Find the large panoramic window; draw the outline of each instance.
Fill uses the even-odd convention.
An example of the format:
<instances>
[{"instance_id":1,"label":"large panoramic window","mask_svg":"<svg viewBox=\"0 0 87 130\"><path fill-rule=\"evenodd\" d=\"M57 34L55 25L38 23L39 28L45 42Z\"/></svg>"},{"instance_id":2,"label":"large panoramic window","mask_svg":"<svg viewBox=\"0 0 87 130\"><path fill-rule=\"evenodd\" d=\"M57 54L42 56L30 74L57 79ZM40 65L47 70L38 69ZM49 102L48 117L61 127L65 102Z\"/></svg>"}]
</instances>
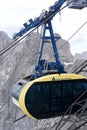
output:
<instances>
[{"instance_id":1,"label":"large panoramic window","mask_svg":"<svg viewBox=\"0 0 87 130\"><path fill-rule=\"evenodd\" d=\"M26 95L26 101L25 99L26 106L29 112L34 115L44 117L48 117L52 115L54 115L58 113L59 114L63 113L64 111L68 109L68 107L72 104L74 100L76 100L77 97L81 95L81 93L85 91L87 87L87 82L84 81L86 80L66 80L68 81L64 80L66 81L58 81L42 82L37 82L32 85Z\"/></svg>"}]
</instances>

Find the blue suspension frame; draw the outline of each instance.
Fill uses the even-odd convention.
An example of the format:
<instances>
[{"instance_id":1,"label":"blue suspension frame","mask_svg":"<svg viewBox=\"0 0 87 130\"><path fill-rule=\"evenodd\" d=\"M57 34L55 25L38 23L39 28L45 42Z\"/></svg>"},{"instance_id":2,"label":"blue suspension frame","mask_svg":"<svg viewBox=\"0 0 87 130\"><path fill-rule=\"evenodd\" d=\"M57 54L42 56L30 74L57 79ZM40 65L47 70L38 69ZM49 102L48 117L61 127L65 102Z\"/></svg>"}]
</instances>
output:
<instances>
[{"instance_id":1,"label":"blue suspension frame","mask_svg":"<svg viewBox=\"0 0 87 130\"><path fill-rule=\"evenodd\" d=\"M60 39L60 37L55 37L54 34L52 26L51 20L50 20L48 21L45 23L44 23L43 27L44 25L43 29L43 32L41 41L41 45L39 57L37 66L36 67L36 71L46 70L47 69L48 71L49 68L44 67L44 65L46 61L41 59L42 57L43 49L45 41L45 40L49 39L52 41L49 43L52 43L53 50L55 59L56 62L52 62L47 64L51 66L49 67L53 69L51 70L55 70L55 69L59 72L57 73L61 73L65 72L64 69L64 68L59 59L58 51L57 48L56 43L56 39ZM48 29L50 36L46 36L46 32Z\"/></svg>"}]
</instances>

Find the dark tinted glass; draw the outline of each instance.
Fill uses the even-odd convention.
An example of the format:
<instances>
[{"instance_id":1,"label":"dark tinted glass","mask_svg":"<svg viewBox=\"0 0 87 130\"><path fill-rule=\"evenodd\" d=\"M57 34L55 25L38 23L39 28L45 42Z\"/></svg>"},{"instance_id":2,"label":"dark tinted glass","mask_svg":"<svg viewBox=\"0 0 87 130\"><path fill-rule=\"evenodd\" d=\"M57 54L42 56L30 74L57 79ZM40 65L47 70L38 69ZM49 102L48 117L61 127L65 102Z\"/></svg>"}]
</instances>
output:
<instances>
[{"instance_id":1,"label":"dark tinted glass","mask_svg":"<svg viewBox=\"0 0 87 130\"><path fill-rule=\"evenodd\" d=\"M42 118L46 118L55 116L63 114L70 106L81 94L83 92L87 89L87 81L85 80L67 80L62 81L56 81L46 82L42 82L34 83L29 89L26 95L25 100L26 107L29 112L35 117L39 119ZM87 95L85 95L86 96L87 98Z\"/></svg>"}]
</instances>

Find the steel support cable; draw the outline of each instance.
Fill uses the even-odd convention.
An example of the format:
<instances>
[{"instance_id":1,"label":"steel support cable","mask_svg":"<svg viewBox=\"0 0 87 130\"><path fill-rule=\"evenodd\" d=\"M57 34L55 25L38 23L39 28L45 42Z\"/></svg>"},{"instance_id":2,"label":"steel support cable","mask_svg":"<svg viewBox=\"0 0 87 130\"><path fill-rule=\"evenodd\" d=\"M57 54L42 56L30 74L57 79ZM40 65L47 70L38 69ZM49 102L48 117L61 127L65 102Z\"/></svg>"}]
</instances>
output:
<instances>
[{"instance_id":1,"label":"steel support cable","mask_svg":"<svg viewBox=\"0 0 87 130\"><path fill-rule=\"evenodd\" d=\"M57 13L65 8L74 1L76 0L72 0L71 2L67 4L63 7L55 12L54 14L50 15L50 17L49 17L43 21L38 25L34 28L33 29L32 28L30 32L30 30L23 35L19 38L16 40L12 42L6 47L0 51L0 57L2 55L14 46L19 42L24 39L24 38L30 34L39 27L46 22L54 17Z\"/></svg>"},{"instance_id":2,"label":"steel support cable","mask_svg":"<svg viewBox=\"0 0 87 130\"><path fill-rule=\"evenodd\" d=\"M73 72L74 73L75 72L82 66L87 62L87 60L83 61Z\"/></svg>"},{"instance_id":3,"label":"steel support cable","mask_svg":"<svg viewBox=\"0 0 87 130\"><path fill-rule=\"evenodd\" d=\"M63 45L64 47L67 43L68 42L81 30L87 23L87 21L85 21L73 34L67 39L69 40L66 40L64 44L59 48L59 50L63 48Z\"/></svg>"},{"instance_id":4,"label":"steel support cable","mask_svg":"<svg viewBox=\"0 0 87 130\"><path fill-rule=\"evenodd\" d=\"M17 122L19 120L24 119L22 118L26 117L25 113L24 115L17 119L13 120L13 122ZM6 103L2 105L1 104L0 110L8 104L9 102ZM10 97L9 101L12 99Z\"/></svg>"},{"instance_id":5,"label":"steel support cable","mask_svg":"<svg viewBox=\"0 0 87 130\"><path fill-rule=\"evenodd\" d=\"M87 21L85 21L73 34L67 41L70 41L72 37L76 35L76 33L80 31L87 23Z\"/></svg>"},{"instance_id":6,"label":"steel support cable","mask_svg":"<svg viewBox=\"0 0 87 130\"><path fill-rule=\"evenodd\" d=\"M4 108L7 104L8 106L8 104L12 99L11 97L8 102L7 102L2 105L0 103L0 110ZM24 115L20 117L17 119L13 120L13 122L16 122L21 119L25 117L26 117L25 113ZM18 88L15 94L16 95L21 89L22 88ZM30 81L32 79L32 75L29 79ZM33 74L33 71L32 72Z\"/></svg>"},{"instance_id":7,"label":"steel support cable","mask_svg":"<svg viewBox=\"0 0 87 130\"><path fill-rule=\"evenodd\" d=\"M74 115L77 115L77 113L79 117L80 116L79 118L82 118L81 117L82 112L87 108L87 105L85 106L80 103L86 100L84 99L85 100L80 100L82 101L75 103L78 105L82 106L79 110L74 113ZM74 123L80 123L79 122L79 121L77 122L76 119L75 119L72 125L72 126L69 127L68 130L72 130L71 129ZM84 120L82 119L79 120L81 121L80 122ZM76 126L75 130L78 128ZM78 127L79 129L82 125L79 127ZM85 105L87 103L86 101ZM85 90L84 92L86 92ZM85 117L85 119L86 119L86 118ZM83 123L83 125L84 125L84 124Z\"/></svg>"},{"instance_id":8,"label":"steel support cable","mask_svg":"<svg viewBox=\"0 0 87 130\"><path fill-rule=\"evenodd\" d=\"M76 115L77 118L74 119L73 123L68 129L68 130L72 130L70 129L74 126L72 125L75 124L77 123L77 124L81 122L84 122L82 121L86 119L87 121L86 117L87 119L87 116L83 118L81 118L83 112L86 110L87 107L86 103L87 105L87 99L83 99L85 100L80 100L82 101L76 103L76 105L78 105L82 107L77 111L73 114ZM85 101L85 104L83 105L80 103L84 102ZM78 120L79 119L81 120ZM77 127L76 126L76 128L77 128Z\"/></svg>"},{"instance_id":9,"label":"steel support cable","mask_svg":"<svg viewBox=\"0 0 87 130\"><path fill-rule=\"evenodd\" d=\"M73 130L76 130L80 128L86 124L87 122L86 120L85 122L80 125Z\"/></svg>"},{"instance_id":10,"label":"steel support cable","mask_svg":"<svg viewBox=\"0 0 87 130\"><path fill-rule=\"evenodd\" d=\"M72 73L76 73L77 74L82 71L83 68L85 68L87 66L87 60L86 60L78 66ZM86 64L85 63L86 63ZM79 68L80 68L80 69ZM79 69L79 70L78 69Z\"/></svg>"},{"instance_id":11,"label":"steel support cable","mask_svg":"<svg viewBox=\"0 0 87 130\"><path fill-rule=\"evenodd\" d=\"M67 112L71 111L71 110L73 107L79 100L86 92L87 94L87 90L86 90L75 100L65 112L64 115L63 115L55 129L56 130L60 130L61 128L61 122L62 122L64 117L67 113Z\"/></svg>"},{"instance_id":12,"label":"steel support cable","mask_svg":"<svg viewBox=\"0 0 87 130\"><path fill-rule=\"evenodd\" d=\"M24 115L19 118L15 120L14 119L14 123L26 117L26 115Z\"/></svg>"},{"instance_id":13,"label":"steel support cable","mask_svg":"<svg viewBox=\"0 0 87 130\"><path fill-rule=\"evenodd\" d=\"M0 51L0 56L1 56L13 47L23 39L25 38L24 34L23 36L19 38L11 43L6 47L4 47L6 48ZM32 34L30 33L34 31L33 30L29 33L30 34ZM27 33L26 36L28 35Z\"/></svg>"}]
</instances>

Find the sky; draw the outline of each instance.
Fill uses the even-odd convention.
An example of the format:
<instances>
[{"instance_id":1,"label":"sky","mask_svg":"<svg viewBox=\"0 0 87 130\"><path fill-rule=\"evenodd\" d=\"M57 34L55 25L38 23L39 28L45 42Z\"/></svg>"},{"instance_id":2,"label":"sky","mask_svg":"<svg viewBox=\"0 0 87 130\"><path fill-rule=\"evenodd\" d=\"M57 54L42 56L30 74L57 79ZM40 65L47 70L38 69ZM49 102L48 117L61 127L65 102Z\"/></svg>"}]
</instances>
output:
<instances>
[{"instance_id":1,"label":"sky","mask_svg":"<svg viewBox=\"0 0 87 130\"><path fill-rule=\"evenodd\" d=\"M28 19L32 18L33 20L34 18L39 16L43 9L44 9L48 10L50 6L54 4L55 2L55 0L0 0L0 31L5 31L11 38L13 34L17 32L23 27L23 23L25 23ZM82 26L87 20L87 8L85 8L81 10L72 9L68 8L66 8L61 11L60 16L59 13L54 17L52 21L53 27L53 29L55 33L59 33L63 39L68 40L78 28ZM87 51L87 24L85 24L83 28L69 41L70 45L71 52L72 54L79 53L84 52L82 51ZM64 6L66 3L62 5Z\"/></svg>"}]
</instances>

